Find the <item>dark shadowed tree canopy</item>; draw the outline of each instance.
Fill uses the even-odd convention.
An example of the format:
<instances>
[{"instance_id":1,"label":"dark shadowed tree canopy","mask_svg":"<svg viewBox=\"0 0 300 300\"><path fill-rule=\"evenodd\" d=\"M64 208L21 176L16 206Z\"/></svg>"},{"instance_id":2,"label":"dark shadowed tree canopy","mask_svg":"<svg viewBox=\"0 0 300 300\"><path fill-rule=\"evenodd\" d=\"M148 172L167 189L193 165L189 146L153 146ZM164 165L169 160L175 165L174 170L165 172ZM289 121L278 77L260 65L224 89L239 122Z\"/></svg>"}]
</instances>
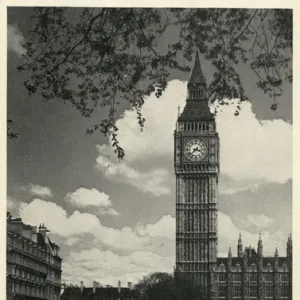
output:
<instances>
[{"instance_id":1,"label":"dark shadowed tree canopy","mask_svg":"<svg viewBox=\"0 0 300 300\"><path fill-rule=\"evenodd\" d=\"M174 277L172 274L160 272L158 273L152 273L145 277L137 283L135 287L137 291L137 295L139 300L198 300L204 299L201 292L201 287L181 278Z\"/></svg>"},{"instance_id":2,"label":"dark shadowed tree canopy","mask_svg":"<svg viewBox=\"0 0 300 300\"><path fill-rule=\"evenodd\" d=\"M100 120L86 133L93 133L98 130L111 138L113 147L119 158L124 157L124 151L117 139L117 129L115 122L117 107L122 102L129 103L137 114L137 120L142 130L145 120L142 113L144 97L154 92L158 98L165 90L171 70L186 72L190 70L179 57L184 57L187 62L192 60L194 52L197 48L207 60L211 62L215 69L212 80L208 86L208 94L211 101L226 98L248 99L236 67L241 62L247 64L257 76L257 86L274 99L272 110L277 108L276 98L282 93L282 86L284 81L292 82L292 10L234 9L167 9L133 8L91 8L77 9L78 16L70 18L69 8L55 7L40 7L35 9L32 17L33 25L24 46L26 53L18 69L29 75L24 83L29 94L39 93L47 101L59 99L72 103L83 116L90 118L97 106L107 110L107 117ZM163 53L157 51L156 42L170 26L180 27L180 38Z\"/></svg>"}]
</instances>

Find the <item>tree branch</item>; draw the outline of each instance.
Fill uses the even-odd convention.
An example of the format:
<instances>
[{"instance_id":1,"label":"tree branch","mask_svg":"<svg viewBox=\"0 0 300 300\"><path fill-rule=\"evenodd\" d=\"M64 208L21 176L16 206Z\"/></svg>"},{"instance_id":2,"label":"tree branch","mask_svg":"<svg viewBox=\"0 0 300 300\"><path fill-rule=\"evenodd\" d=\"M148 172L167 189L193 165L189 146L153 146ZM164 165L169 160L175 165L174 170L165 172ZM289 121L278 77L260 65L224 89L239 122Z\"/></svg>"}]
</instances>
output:
<instances>
[{"instance_id":1,"label":"tree branch","mask_svg":"<svg viewBox=\"0 0 300 300\"><path fill-rule=\"evenodd\" d=\"M98 19L102 17L103 17L104 14L106 10L104 7L101 12L102 13L100 13L92 18L89 23L87 30L82 38L71 48L65 56L63 60L59 63L55 65L50 72L51 72L67 61L68 58L75 49L86 39L92 28L94 22Z\"/></svg>"},{"instance_id":2,"label":"tree branch","mask_svg":"<svg viewBox=\"0 0 300 300\"><path fill-rule=\"evenodd\" d=\"M258 9L256 9L252 16L249 20L245 27L244 26L243 30L232 40L235 41L241 36L242 36L249 26L256 15L258 11Z\"/></svg>"}]
</instances>

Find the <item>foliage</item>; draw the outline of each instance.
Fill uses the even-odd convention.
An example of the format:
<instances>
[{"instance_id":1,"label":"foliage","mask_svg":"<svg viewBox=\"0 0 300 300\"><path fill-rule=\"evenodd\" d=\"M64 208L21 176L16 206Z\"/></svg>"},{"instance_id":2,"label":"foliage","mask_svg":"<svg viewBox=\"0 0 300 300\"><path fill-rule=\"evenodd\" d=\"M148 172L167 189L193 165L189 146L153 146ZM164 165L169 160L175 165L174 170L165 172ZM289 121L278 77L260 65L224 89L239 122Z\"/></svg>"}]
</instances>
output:
<instances>
[{"instance_id":1,"label":"foliage","mask_svg":"<svg viewBox=\"0 0 300 300\"><path fill-rule=\"evenodd\" d=\"M212 80L207 88L211 100L227 98L247 99L237 66L243 62L257 74L257 86L274 99L272 110L277 108L277 97L281 94L284 80L292 81L291 61L292 53L292 10L206 9L96 8L77 9L72 15L69 8L55 7L37 7L32 18L34 25L24 46L26 51L23 64L17 68L21 71L25 71L29 78L24 83L29 94L40 93L45 100L61 99L74 105L83 116L91 117L96 107L100 107L107 112L107 117L95 124L93 128L87 130L88 135L98 130L110 138L113 146L119 158L124 157L124 151L117 138L117 128L115 122L118 105L122 103L129 103L137 114L137 119L142 131L145 121L142 112L144 97L154 92L158 98L166 87L168 78L172 69L187 72L191 70L184 64L190 62L197 48L215 68ZM158 52L156 44L170 26L180 27L180 38L163 53ZM184 56L184 62L178 58Z\"/></svg>"},{"instance_id":2,"label":"foliage","mask_svg":"<svg viewBox=\"0 0 300 300\"><path fill-rule=\"evenodd\" d=\"M204 297L201 296L201 288L182 278L178 279L171 274L161 272L157 273L152 273L140 280L135 287L137 291L137 296L139 300L185 300L196 299L200 300Z\"/></svg>"},{"instance_id":3,"label":"foliage","mask_svg":"<svg viewBox=\"0 0 300 300\"><path fill-rule=\"evenodd\" d=\"M18 137L18 134L12 131L11 126L12 128L13 122L11 119L8 119L7 122L7 136L9 139L13 139Z\"/></svg>"},{"instance_id":4,"label":"foliage","mask_svg":"<svg viewBox=\"0 0 300 300\"><path fill-rule=\"evenodd\" d=\"M181 25L181 40L174 46L183 50L183 55L190 59L192 54L192 49L198 48L205 58L210 61L216 69L209 87L210 96L214 99L233 98L247 99L237 66L241 63L247 64L254 71L258 78L257 86L274 99L274 105L276 102L276 98L282 94L282 85L284 80L292 81L291 61L292 57L292 10L275 9L271 10L258 9L254 10L244 9L174 9L173 12L178 20L177 23Z\"/></svg>"}]
</instances>

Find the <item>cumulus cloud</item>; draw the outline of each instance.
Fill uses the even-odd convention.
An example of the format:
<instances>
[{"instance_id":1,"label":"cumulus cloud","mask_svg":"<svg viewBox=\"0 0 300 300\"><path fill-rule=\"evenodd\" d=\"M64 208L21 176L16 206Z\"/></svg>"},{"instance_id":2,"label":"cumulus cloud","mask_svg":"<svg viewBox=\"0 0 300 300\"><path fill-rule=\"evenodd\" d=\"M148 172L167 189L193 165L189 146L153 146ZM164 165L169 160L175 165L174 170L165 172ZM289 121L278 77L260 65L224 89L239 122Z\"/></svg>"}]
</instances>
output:
<instances>
[{"instance_id":1,"label":"cumulus cloud","mask_svg":"<svg viewBox=\"0 0 300 300\"><path fill-rule=\"evenodd\" d=\"M132 167L125 161L119 162L115 161L115 158L109 154L111 152L105 144L101 146L97 145L97 148L99 152L99 156L97 157L95 166L97 170L103 172L106 178L121 182L125 182L126 183L134 186L143 192L153 194L154 196L169 195L171 191L170 192L170 188L169 183L171 179L171 174L165 169L159 167L146 171L140 171Z\"/></svg>"},{"instance_id":2,"label":"cumulus cloud","mask_svg":"<svg viewBox=\"0 0 300 300\"><path fill-rule=\"evenodd\" d=\"M82 187L72 192L74 193L68 193L64 199L73 205L79 207L92 206L107 207L111 207L112 205L111 200L110 200L108 195L102 192L100 192L96 189L94 188L90 189L82 188Z\"/></svg>"},{"instance_id":3,"label":"cumulus cloud","mask_svg":"<svg viewBox=\"0 0 300 300\"><path fill-rule=\"evenodd\" d=\"M117 252L109 250L102 250L100 247L91 249L73 252L64 260L63 271L63 280L69 282L79 282L82 280L88 284L94 280L100 281L101 284L110 284L115 285L118 280L136 282L149 272L163 271L164 272L171 272L175 264L175 256L173 252L167 254L155 253L154 249L142 249L126 254L118 254ZM258 240L258 233L252 233L248 231L238 229L228 215L219 212L219 227L218 225L219 235L218 248L219 256L227 256L229 247L231 247L234 255L236 255L237 239L241 231L244 246L250 245L256 249ZM136 231L142 236L149 236L154 239L159 238L163 238L165 243L170 244L174 249L175 231L175 218L168 215L163 217L154 224L137 224ZM282 232L278 231L274 233L267 231L263 231L262 234L264 256L273 256L277 245L280 255L285 255L285 249L286 237Z\"/></svg>"},{"instance_id":4,"label":"cumulus cloud","mask_svg":"<svg viewBox=\"0 0 300 300\"><path fill-rule=\"evenodd\" d=\"M126 110L121 118L116 122L116 126L119 128L118 135L121 144L126 151L126 160L131 161L142 160L149 157L156 158L160 156L166 156L173 157L173 133L175 128L178 112L178 106L180 105L182 109L185 104L186 94L186 83L178 80L173 80L168 83L168 87L160 98L157 98L154 93L144 99L145 101L142 112L146 120L142 133L136 119L136 112L132 110Z\"/></svg>"},{"instance_id":5,"label":"cumulus cloud","mask_svg":"<svg viewBox=\"0 0 300 300\"><path fill-rule=\"evenodd\" d=\"M41 197L49 198L53 196L52 192L50 188L46 186L35 185L35 184L30 183L30 184L26 186L22 186L21 189L30 193L33 195Z\"/></svg>"},{"instance_id":6,"label":"cumulus cloud","mask_svg":"<svg viewBox=\"0 0 300 300\"><path fill-rule=\"evenodd\" d=\"M120 214L113 208L112 207L112 203L108 195L103 192L99 192L98 190L94 188L90 189L83 188L81 187L73 192L66 195L65 200L71 204L72 205L79 208L90 207L97 207L98 209L99 214L104 215L111 215L116 216Z\"/></svg>"},{"instance_id":7,"label":"cumulus cloud","mask_svg":"<svg viewBox=\"0 0 300 300\"><path fill-rule=\"evenodd\" d=\"M168 215L164 216L158 221L154 224L148 224L146 225L138 224L136 228L139 234L145 236L143 235L148 235L152 237L162 237L166 238L168 237L172 239L174 238L175 234L175 220L172 216Z\"/></svg>"},{"instance_id":8,"label":"cumulus cloud","mask_svg":"<svg viewBox=\"0 0 300 300\"><path fill-rule=\"evenodd\" d=\"M292 125L280 119L270 120L258 120L252 110L252 104L246 101L241 103L241 108L240 115L236 117L234 114L238 100L227 100L228 105L220 106L216 120L221 144L220 158L221 162L221 171L235 179L240 180L261 180L265 181L283 183L292 177Z\"/></svg>"},{"instance_id":9,"label":"cumulus cloud","mask_svg":"<svg viewBox=\"0 0 300 300\"><path fill-rule=\"evenodd\" d=\"M13 25L9 24L7 27L7 43L8 51L10 51L14 53L18 56L21 57L26 52L24 48L22 46L25 42L24 37L18 28L17 25Z\"/></svg>"},{"instance_id":10,"label":"cumulus cloud","mask_svg":"<svg viewBox=\"0 0 300 300\"><path fill-rule=\"evenodd\" d=\"M243 238L245 245L251 245L256 247L260 229L255 233L237 228L230 217L224 213L218 212L218 233L219 239L218 244L219 254L223 256L227 254L229 247L236 250L238 236L241 231ZM153 237L161 237L173 239L175 238L175 218L168 215L162 217L157 223L144 225L138 224L137 227L138 232L142 235L147 235ZM285 254L285 245L287 236L282 231L270 232L264 229L261 233L264 244L264 255L273 255L276 245L282 256ZM256 224L259 228L266 227L272 224L273 220L264 215L254 215L250 214L248 217L249 222L256 222L260 224ZM172 241L166 241L170 243Z\"/></svg>"},{"instance_id":11,"label":"cumulus cloud","mask_svg":"<svg viewBox=\"0 0 300 300\"><path fill-rule=\"evenodd\" d=\"M91 285L93 280L99 281L103 285L109 284L115 286L120 279L125 286L129 282L136 282L149 272L154 272L163 270L167 272L171 272L175 263L175 259L174 256L170 256L164 257L148 251L136 251L127 255L119 255L111 251L104 251L100 249L92 249L88 250L83 250L79 252L71 252L67 259L63 261L63 280L67 282L78 283L82 280L88 285Z\"/></svg>"},{"instance_id":12,"label":"cumulus cloud","mask_svg":"<svg viewBox=\"0 0 300 300\"><path fill-rule=\"evenodd\" d=\"M264 182L274 182L283 183L292 177L292 125L280 119L274 120L258 120L253 112L251 103L246 101L240 103L241 109L239 117L234 115L238 99L227 101L228 105L220 106L216 117L217 127L219 133L221 145L220 153L221 165L221 172L236 180L238 187L233 187L229 190L224 189L225 193L233 193L239 190ZM158 100L153 94L146 98L142 113L147 119L142 133L136 120L136 113L132 110L126 110L116 124L119 128L118 135L121 144L126 150L125 163L118 167L110 163L103 155L99 157L97 163L103 167L99 169L106 170L105 165L110 170L106 173L127 173L128 177L134 178L141 175L136 168L129 167L140 162L151 161L152 166L158 165L161 160L169 160L173 158L173 134L176 122L178 106L184 107L186 99L186 83L178 80L169 81L167 89ZM168 172L173 168L170 162ZM217 108L215 104L211 109Z\"/></svg>"},{"instance_id":13,"label":"cumulus cloud","mask_svg":"<svg viewBox=\"0 0 300 300\"><path fill-rule=\"evenodd\" d=\"M138 235L129 227L124 227L120 230L109 227L103 226L95 215L87 213L83 213L76 211L72 214L68 216L66 211L61 207L54 203L45 201L40 199L35 199L28 204L22 202L19 213L25 223L34 225L35 224L44 223L52 233L57 234L63 237L67 238L79 236L83 236L86 234L90 234L95 238L97 242L114 248L125 249L143 249L149 247L149 237L142 237Z\"/></svg>"}]
</instances>

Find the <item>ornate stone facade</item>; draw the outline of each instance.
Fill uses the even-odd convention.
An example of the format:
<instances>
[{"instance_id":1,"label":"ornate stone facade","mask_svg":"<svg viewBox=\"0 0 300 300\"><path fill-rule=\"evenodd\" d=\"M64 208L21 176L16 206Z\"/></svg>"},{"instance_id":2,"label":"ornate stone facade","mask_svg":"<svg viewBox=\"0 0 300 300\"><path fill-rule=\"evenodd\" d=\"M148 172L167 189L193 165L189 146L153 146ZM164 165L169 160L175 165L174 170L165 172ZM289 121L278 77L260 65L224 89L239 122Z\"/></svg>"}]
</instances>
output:
<instances>
[{"instance_id":1,"label":"ornate stone facade","mask_svg":"<svg viewBox=\"0 0 300 300\"><path fill-rule=\"evenodd\" d=\"M289 236L287 247L287 257L278 257L277 250L274 257L263 257L263 247L261 238L259 239L257 251L249 247L243 248L241 236L239 238L237 248L237 257L233 257L230 250L227 258L217 258L218 233L217 235L218 198L219 151L220 145L214 116L210 111L206 94L206 84L197 53L191 76L188 85L188 95L185 108L178 118L174 135L174 163L176 178L176 266L175 271L196 284L201 288L201 292L205 299L247 300L254 299L260 300L267 299L292 299L291 291L292 283L292 240Z\"/></svg>"},{"instance_id":2,"label":"ornate stone facade","mask_svg":"<svg viewBox=\"0 0 300 300\"><path fill-rule=\"evenodd\" d=\"M26 300L34 299L35 300L41 299L58 300L60 296L61 286L61 259L58 253L60 248L55 244L51 242L47 235L48 230L44 225L40 225L37 231L36 227L24 224L20 218L13 218L8 212L7 217L7 300L19 299Z\"/></svg>"}]
</instances>

